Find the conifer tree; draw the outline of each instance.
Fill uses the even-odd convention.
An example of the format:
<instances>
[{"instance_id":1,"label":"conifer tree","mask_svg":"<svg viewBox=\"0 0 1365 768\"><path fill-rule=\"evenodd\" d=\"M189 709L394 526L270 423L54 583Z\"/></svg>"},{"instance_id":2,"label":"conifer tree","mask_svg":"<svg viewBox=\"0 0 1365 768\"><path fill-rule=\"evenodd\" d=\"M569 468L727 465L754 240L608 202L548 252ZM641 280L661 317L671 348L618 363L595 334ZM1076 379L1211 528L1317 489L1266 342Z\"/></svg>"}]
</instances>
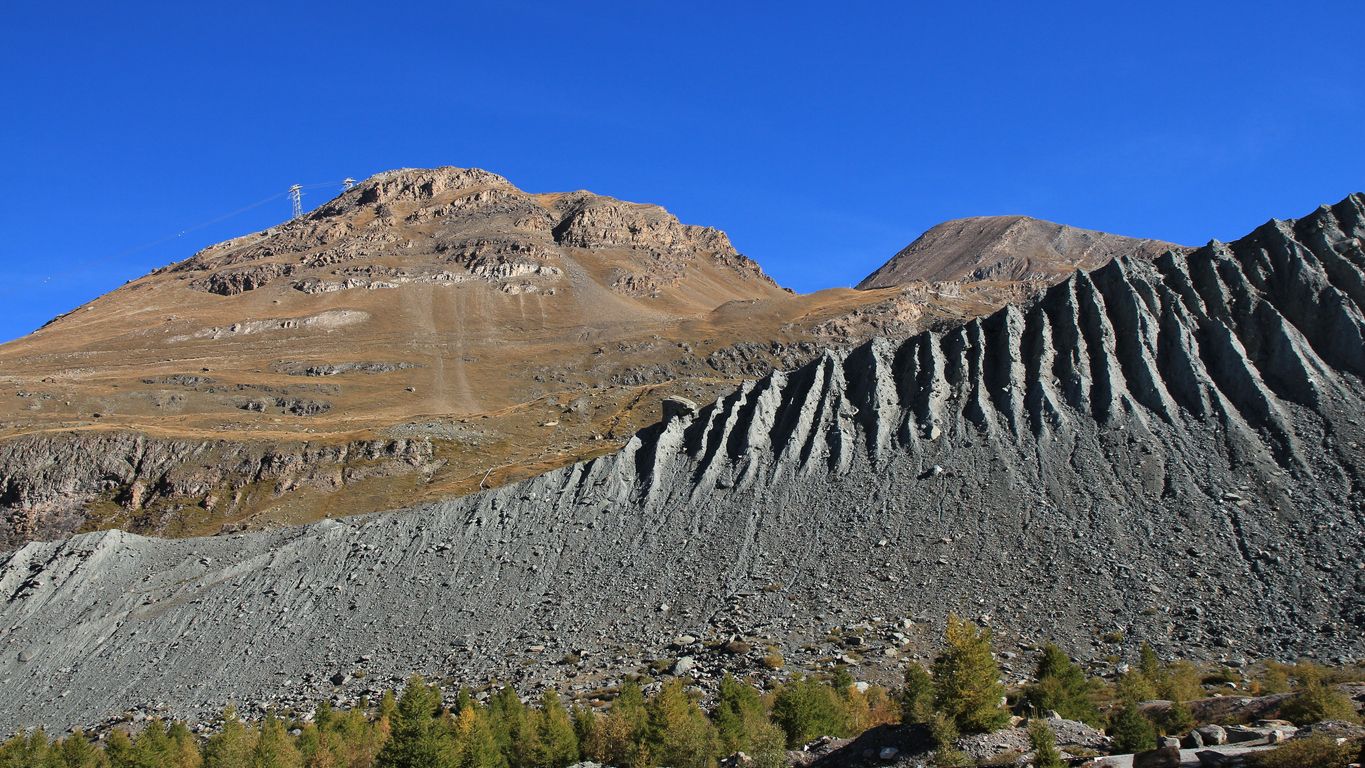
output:
<instances>
[{"instance_id":1,"label":"conifer tree","mask_svg":"<svg viewBox=\"0 0 1365 768\"><path fill-rule=\"evenodd\" d=\"M647 705L650 754L659 764L677 768L707 768L715 765L715 755L718 749L718 741L712 724L698 705L688 695L680 679L674 678L666 682L660 690Z\"/></svg>"},{"instance_id":2,"label":"conifer tree","mask_svg":"<svg viewBox=\"0 0 1365 768\"><path fill-rule=\"evenodd\" d=\"M1155 699L1157 695L1155 687L1149 679L1139 669L1132 669L1121 675L1116 684L1116 694L1121 701L1135 704Z\"/></svg>"},{"instance_id":3,"label":"conifer tree","mask_svg":"<svg viewBox=\"0 0 1365 768\"><path fill-rule=\"evenodd\" d=\"M507 761L499 746L493 729L484 710L471 704L462 709L456 721L456 730L459 742L459 768L507 768Z\"/></svg>"},{"instance_id":4,"label":"conifer tree","mask_svg":"<svg viewBox=\"0 0 1365 768\"><path fill-rule=\"evenodd\" d=\"M649 761L648 748L645 742L647 714L644 696L639 686L633 681L627 680L620 687L618 694L600 728L600 752L590 756L609 765L635 768L647 765Z\"/></svg>"},{"instance_id":5,"label":"conifer tree","mask_svg":"<svg viewBox=\"0 0 1365 768\"><path fill-rule=\"evenodd\" d=\"M57 759L56 763L63 768L104 768L108 765L108 761L102 750L95 746L80 730L77 730L53 747L53 751Z\"/></svg>"},{"instance_id":6,"label":"conifer tree","mask_svg":"<svg viewBox=\"0 0 1365 768\"><path fill-rule=\"evenodd\" d=\"M26 733L19 733L0 745L0 768L59 768L58 757L44 731L39 728Z\"/></svg>"},{"instance_id":7,"label":"conifer tree","mask_svg":"<svg viewBox=\"0 0 1365 768\"><path fill-rule=\"evenodd\" d=\"M283 722L272 714L268 714L266 718L261 722L256 743L252 752L251 768L302 768L303 762L288 733Z\"/></svg>"},{"instance_id":8,"label":"conifer tree","mask_svg":"<svg viewBox=\"0 0 1365 768\"><path fill-rule=\"evenodd\" d=\"M295 745L302 759L303 765L307 768L336 768L337 761L324 744L322 729L317 725L316 713L314 722L304 724L299 728L300 732L295 740Z\"/></svg>"},{"instance_id":9,"label":"conifer tree","mask_svg":"<svg viewBox=\"0 0 1365 768\"><path fill-rule=\"evenodd\" d=\"M1056 745L1055 736L1045 720L1040 719L1034 719L1029 722L1028 730L1030 747L1034 754L1033 763L1034 768L1065 768L1066 764L1062 759L1061 754Z\"/></svg>"},{"instance_id":10,"label":"conifer tree","mask_svg":"<svg viewBox=\"0 0 1365 768\"><path fill-rule=\"evenodd\" d=\"M458 690L456 703L451 713L457 716L465 710L474 706L475 704L472 691L466 686L463 686Z\"/></svg>"},{"instance_id":11,"label":"conifer tree","mask_svg":"<svg viewBox=\"0 0 1365 768\"><path fill-rule=\"evenodd\" d=\"M512 687L506 685L493 696L489 709L489 716L494 726L500 748L511 768L534 768L540 751L540 733L533 713L529 712Z\"/></svg>"},{"instance_id":12,"label":"conifer tree","mask_svg":"<svg viewBox=\"0 0 1365 768\"><path fill-rule=\"evenodd\" d=\"M1049 643L1044 648L1035 673L1036 682L1026 687L1024 693L1024 701L1032 710L1034 714L1040 716L1050 710L1055 711L1064 718L1081 721L1094 725L1102 724L1100 714L1092 699L1094 687L1081 668L1077 665L1056 645Z\"/></svg>"},{"instance_id":13,"label":"conifer tree","mask_svg":"<svg viewBox=\"0 0 1365 768\"><path fill-rule=\"evenodd\" d=\"M960 731L966 733L990 732L1004 725L1010 716L1001 704L1006 691L1000 681L1000 671L991 651L989 631L980 629L971 622L950 615L945 633L945 648L934 660L935 708L951 718Z\"/></svg>"},{"instance_id":14,"label":"conifer tree","mask_svg":"<svg viewBox=\"0 0 1365 768\"><path fill-rule=\"evenodd\" d=\"M133 740L133 762L126 768L161 768L172 765L172 744L165 728L160 720L153 718ZM115 768L124 768L122 765Z\"/></svg>"},{"instance_id":15,"label":"conifer tree","mask_svg":"<svg viewBox=\"0 0 1365 768\"><path fill-rule=\"evenodd\" d=\"M1113 740L1113 746L1116 753L1134 753L1149 750L1155 747L1156 735L1153 725L1140 711L1134 702L1126 702L1115 718L1109 734Z\"/></svg>"},{"instance_id":16,"label":"conifer tree","mask_svg":"<svg viewBox=\"0 0 1365 768\"><path fill-rule=\"evenodd\" d=\"M920 663L912 662L907 666L904 675L904 684L900 694L902 718L902 724L927 723L932 716L934 697L934 683L929 673Z\"/></svg>"},{"instance_id":17,"label":"conifer tree","mask_svg":"<svg viewBox=\"0 0 1365 768\"><path fill-rule=\"evenodd\" d=\"M1180 701L1172 701L1169 707L1162 711L1154 724L1162 734L1173 735L1183 734L1194 727L1195 721L1192 713L1188 706Z\"/></svg>"},{"instance_id":18,"label":"conifer tree","mask_svg":"<svg viewBox=\"0 0 1365 768\"><path fill-rule=\"evenodd\" d=\"M108 736L104 750L107 759L112 768L129 768L137 765L137 754L131 738L123 730L114 730ZM247 768L246 763L242 763L240 768Z\"/></svg>"},{"instance_id":19,"label":"conifer tree","mask_svg":"<svg viewBox=\"0 0 1365 768\"><path fill-rule=\"evenodd\" d=\"M1142 643L1139 653L1139 662L1137 671L1155 687L1162 674L1162 664L1153 647L1147 642Z\"/></svg>"},{"instance_id":20,"label":"conifer tree","mask_svg":"<svg viewBox=\"0 0 1365 768\"><path fill-rule=\"evenodd\" d=\"M1320 673L1315 667L1300 663L1297 673L1301 683L1301 689L1282 705L1281 716L1301 726L1327 720L1339 720L1352 723L1359 721L1355 707L1347 696L1325 684Z\"/></svg>"},{"instance_id":21,"label":"conifer tree","mask_svg":"<svg viewBox=\"0 0 1365 768\"><path fill-rule=\"evenodd\" d=\"M589 707L576 703L571 710L571 717L576 738L578 739L580 755L587 758L600 754L602 745L600 721L596 713Z\"/></svg>"},{"instance_id":22,"label":"conifer tree","mask_svg":"<svg viewBox=\"0 0 1365 768\"><path fill-rule=\"evenodd\" d=\"M204 768L251 768L251 762L256 740L256 734L239 720L235 709L229 706L222 715L222 723L220 731L208 739L203 748Z\"/></svg>"},{"instance_id":23,"label":"conifer tree","mask_svg":"<svg viewBox=\"0 0 1365 768\"><path fill-rule=\"evenodd\" d=\"M934 764L936 768L966 768L972 764L970 758L956 746L959 733L954 720L943 713L936 710L931 713L928 723L931 737L935 745Z\"/></svg>"},{"instance_id":24,"label":"conifer tree","mask_svg":"<svg viewBox=\"0 0 1365 768\"><path fill-rule=\"evenodd\" d=\"M750 685L739 682L733 675L726 673L720 684L716 702L712 712L712 718L716 727L722 750L726 755L742 751L751 754L755 735L760 727L768 722L763 700L758 690Z\"/></svg>"},{"instance_id":25,"label":"conifer tree","mask_svg":"<svg viewBox=\"0 0 1365 768\"><path fill-rule=\"evenodd\" d=\"M201 768L203 762L202 757L197 741L186 724L182 721L174 721L167 730L171 760L169 764L170 768Z\"/></svg>"},{"instance_id":26,"label":"conifer tree","mask_svg":"<svg viewBox=\"0 0 1365 768\"><path fill-rule=\"evenodd\" d=\"M535 764L538 768L564 768L578 761L579 755L578 739L567 711L562 704L558 695L553 689L546 689L542 695L537 719L538 739L538 748Z\"/></svg>"},{"instance_id":27,"label":"conifer tree","mask_svg":"<svg viewBox=\"0 0 1365 768\"><path fill-rule=\"evenodd\" d=\"M438 689L427 685L419 676L413 676L409 681L395 708L390 725L390 737L376 759L376 768L454 768L458 757L455 753L453 740L442 728L438 718L441 713L441 697Z\"/></svg>"},{"instance_id":28,"label":"conifer tree","mask_svg":"<svg viewBox=\"0 0 1365 768\"><path fill-rule=\"evenodd\" d=\"M848 726L845 702L831 687L809 678L795 678L781 687L774 698L772 717L786 734L788 746L795 748L821 736L845 736Z\"/></svg>"}]
</instances>

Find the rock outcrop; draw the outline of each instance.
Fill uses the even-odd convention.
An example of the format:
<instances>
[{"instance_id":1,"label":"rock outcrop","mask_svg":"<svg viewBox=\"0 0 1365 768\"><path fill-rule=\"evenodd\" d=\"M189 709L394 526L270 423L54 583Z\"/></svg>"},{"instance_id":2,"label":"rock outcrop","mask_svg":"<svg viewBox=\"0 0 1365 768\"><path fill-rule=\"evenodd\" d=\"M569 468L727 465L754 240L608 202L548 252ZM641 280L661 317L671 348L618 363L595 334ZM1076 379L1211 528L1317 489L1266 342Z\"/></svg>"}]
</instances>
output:
<instances>
[{"instance_id":1,"label":"rock outcrop","mask_svg":"<svg viewBox=\"0 0 1365 768\"><path fill-rule=\"evenodd\" d=\"M950 612L989 624L1002 647L1055 639L1086 660L1122 652L1105 635L1120 630L1130 651L1143 641L1198 657L1360 659L1365 650L1362 394L1365 369L1365 197L1355 196L1296 222L1271 222L1240 241L1147 260L1124 258L1061 283L1030 303L899 343L878 341L752 381L692 415L683 412L632 437L621 451L501 488L395 513L236 536L161 541L112 531L23 546L0 565L0 682L16 695L0 700L0 729L91 723L143 702L182 717L210 713L228 697L242 704L352 694L417 673L475 684L489 679L583 690L667 655L674 637L749 639L781 649L790 670L829 663L832 639L861 626L860 640L834 651L870 677L930 645ZM328 676L359 669L366 674L335 687ZM577 664L554 664L572 650Z\"/></svg>"}]
</instances>

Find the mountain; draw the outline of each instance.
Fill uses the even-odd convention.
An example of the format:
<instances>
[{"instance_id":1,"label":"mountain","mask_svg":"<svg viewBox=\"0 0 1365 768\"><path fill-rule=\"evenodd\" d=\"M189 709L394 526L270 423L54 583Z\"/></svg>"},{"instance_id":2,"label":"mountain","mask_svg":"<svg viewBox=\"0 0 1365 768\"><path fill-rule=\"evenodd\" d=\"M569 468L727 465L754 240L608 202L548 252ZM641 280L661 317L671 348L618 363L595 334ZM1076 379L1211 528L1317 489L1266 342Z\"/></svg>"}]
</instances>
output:
<instances>
[{"instance_id":1,"label":"mountain","mask_svg":"<svg viewBox=\"0 0 1365 768\"><path fill-rule=\"evenodd\" d=\"M1023 216L989 216L953 220L934 226L857 285L859 289L887 288L912 282L1008 281L1026 283L1051 283L1063 278L1077 270L1090 271L1119 256L1133 256L1150 259L1170 250L1181 250L1181 246L1156 240L1130 238L1053 223Z\"/></svg>"},{"instance_id":2,"label":"mountain","mask_svg":"<svg viewBox=\"0 0 1365 768\"><path fill-rule=\"evenodd\" d=\"M662 209L583 192L532 195L487 170L441 168L400 170L376 175L299 219L216 245L126 285L0 349L0 550L29 541L112 527L149 534L186 536L308 522L337 514L388 509L493 487L617 449L637 430L657 419L666 395L708 403L746 379L807 362L824 348L853 346L875 336L902 338L926 327L977 317L1038 290L1035 281L917 282L875 290L829 290L799 297L781 289L718 230L684 224ZM1057 244L1058 259L1073 261L1067 241Z\"/></svg>"},{"instance_id":3,"label":"mountain","mask_svg":"<svg viewBox=\"0 0 1365 768\"><path fill-rule=\"evenodd\" d=\"M1007 669L1023 663L1009 653L1052 639L1102 671L1141 644L1235 665L1267 657L1360 660L1365 654L1364 550L1365 381L1365 196L1355 195L1296 221L1271 221L1239 241L1145 259L1127 255L984 317L896 342L878 340L745 383L696 413L683 408L630 438L621 450L495 489L398 512L232 536L167 540L109 531L20 547L0 564L0 681L17 695L0 699L0 731L40 724L55 730L118 716L127 708L191 717L214 711L228 698L251 709L329 698L345 702L413 673L473 685L491 677L530 688L546 682L585 695L636 671L682 674L709 686L722 666L758 679L857 663L861 679L892 681L904 660L928 653L950 612L990 626ZM781 672L758 665L772 649L787 658Z\"/></svg>"}]
</instances>

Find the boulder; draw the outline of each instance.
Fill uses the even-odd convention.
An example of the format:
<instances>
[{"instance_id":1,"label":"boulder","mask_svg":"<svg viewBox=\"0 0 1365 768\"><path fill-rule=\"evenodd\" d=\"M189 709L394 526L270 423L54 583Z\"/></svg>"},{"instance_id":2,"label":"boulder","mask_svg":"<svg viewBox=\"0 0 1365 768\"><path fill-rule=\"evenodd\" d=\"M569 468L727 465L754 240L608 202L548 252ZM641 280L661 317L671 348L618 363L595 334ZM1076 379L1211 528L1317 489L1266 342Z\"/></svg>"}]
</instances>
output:
<instances>
[{"instance_id":1,"label":"boulder","mask_svg":"<svg viewBox=\"0 0 1365 768\"><path fill-rule=\"evenodd\" d=\"M682 676L696 667L696 662L694 658L690 656L683 656L676 660L671 669L672 674L676 676Z\"/></svg>"},{"instance_id":2,"label":"boulder","mask_svg":"<svg viewBox=\"0 0 1365 768\"><path fill-rule=\"evenodd\" d=\"M1181 753L1179 748L1169 746L1134 754L1132 764L1133 768L1180 768L1181 762Z\"/></svg>"},{"instance_id":3,"label":"boulder","mask_svg":"<svg viewBox=\"0 0 1365 768\"><path fill-rule=\"evenodd\" d=\"M1203 750L1195 753L1201 768L1238 768L1247 764L1242 754L1229 754L1213 750Z\"/></svg>"},{"instance_id":4,"label":"boulder","mask_svg":"<svg viewBox=\"0 0 1365 768\"><path fill-rule=\"evenodd\" d=\"M1221 726L1214 724L1207 724L1199 727L1195 729L1194 733L1198 733L1204 745L1220 745L1228 743L1228 735L1226 730Z\"/></svg>"},{"instance_id":5,"label":"boulder","mask_svg":"<svg viewBox=\"0 0 1365 768\"><path fill-rule=\"evenodd\" d=\"M688 418L696 415L698 407L694 401L680 396L665 397L662 403L662 415L665 422L671 421L675 418Z\"/></svg>"}]
</instances>

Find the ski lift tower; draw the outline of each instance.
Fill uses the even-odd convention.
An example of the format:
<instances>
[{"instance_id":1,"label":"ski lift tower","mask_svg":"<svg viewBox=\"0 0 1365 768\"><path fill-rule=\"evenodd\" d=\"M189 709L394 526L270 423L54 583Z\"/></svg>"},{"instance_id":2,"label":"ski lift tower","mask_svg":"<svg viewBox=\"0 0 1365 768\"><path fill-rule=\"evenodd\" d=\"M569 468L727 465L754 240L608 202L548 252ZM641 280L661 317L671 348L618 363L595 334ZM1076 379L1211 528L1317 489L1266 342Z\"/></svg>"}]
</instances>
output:
<instances>
[{"instance_id":1,"label":"ski lift tower","mask_svg":"<svg viewBox=\"0 0 1365 768\"><path fill-rule=\"evenodd\" d=\"M288 191L292 206L292 219L298 219L302 217L302 187L298 184L294 184Z\"/></svg>"}]
</instances>

